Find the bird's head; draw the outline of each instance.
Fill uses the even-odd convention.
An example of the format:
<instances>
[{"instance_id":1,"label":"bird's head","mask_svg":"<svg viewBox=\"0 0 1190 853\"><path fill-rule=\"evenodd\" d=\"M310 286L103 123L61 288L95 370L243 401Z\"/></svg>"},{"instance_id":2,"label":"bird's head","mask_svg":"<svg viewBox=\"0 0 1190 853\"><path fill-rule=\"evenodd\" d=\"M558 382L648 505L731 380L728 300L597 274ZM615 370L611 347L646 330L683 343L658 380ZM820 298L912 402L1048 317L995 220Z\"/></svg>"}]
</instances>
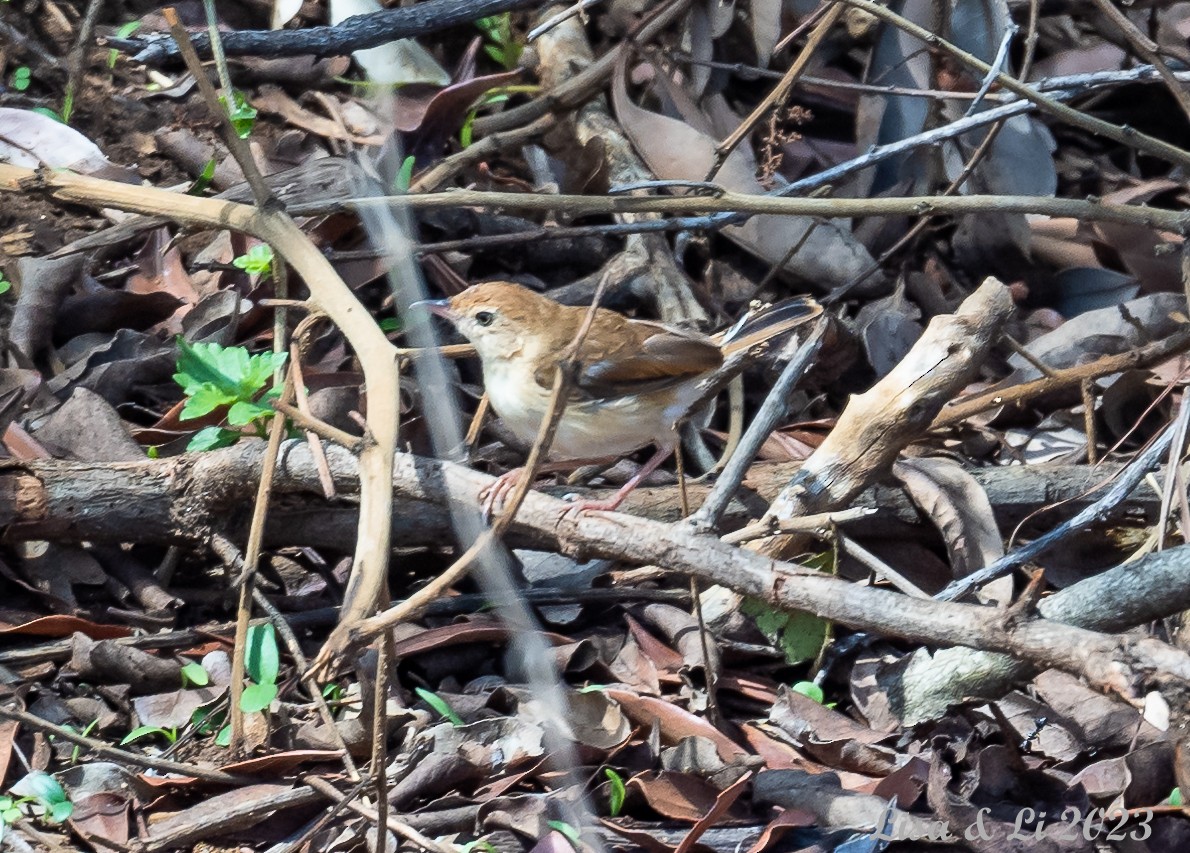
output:
<instances>
[{"instance_id":1,"label":"bird's head","mask_svg":"<svg viewBox=\"0 0 1190 853\"><path fill-rule=\"evenodd\" d=\"M452 322L461 334L470 341L481 358L510 358L520 355L536 355L534 343L544 336L552 340L558 330L555 318L562 306L520 285L506 282L490 282L476 285L449 299L423 301L416 304Z\"/></svg>"}]
</instances>

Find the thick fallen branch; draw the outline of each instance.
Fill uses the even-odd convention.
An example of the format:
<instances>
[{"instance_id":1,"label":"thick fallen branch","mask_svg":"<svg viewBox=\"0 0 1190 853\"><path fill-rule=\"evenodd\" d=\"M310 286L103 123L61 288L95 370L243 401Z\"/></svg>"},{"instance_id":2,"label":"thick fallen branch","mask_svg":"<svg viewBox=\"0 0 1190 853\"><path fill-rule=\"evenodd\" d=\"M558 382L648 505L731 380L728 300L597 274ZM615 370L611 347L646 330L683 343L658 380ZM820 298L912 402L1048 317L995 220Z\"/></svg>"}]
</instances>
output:
<instances>
[{"instance_id":1,"label":"thick fallen branch","mask_svg":"<svg viewBox=\"0 0 1190 853\"><path fill-rule=\"evenodd\" d=\"M1190 657L1156 641L1100 634L1046 620L1026 620L1006 626L1003 612L993 608L914 599L883 589L851 583L756 554L694 532L685 524L666 524L616 513L563 517L568 504L537 492L529 493L511 533L580 559L597 557L664 566L763 599L781 608L805 610L854 628L941 646L962 645L1005 653L1039 667L1055 667L1078 675L1099 686L1131 695L1190 676ZM143 505L127 521L142 524L193 523L196 536L227 521L227 496L250 491L234 484L235 472L247 469L246 481L262 455L258 444L247 443L220 453L112 466L43 462L11 466L3 485L21 518L48 519L56 510L36 473L71 464L97 472L95 500L119 514L128 502L124 477L133 470L164 493L181 492L179 500L159 500L157 510ZM398 453L393 484L399 498L438 508L472 501L494 478L458 465ZM1137 605L1127 611L1132 619L1149 620L1190 606L1190 587L1171 591L1165 578L1154 588L1140 575L1108 599L1115 611L1125 596ZM278 466L278 489L304 482L311 493L319 488L307 445L292 441L284 446ZM349 453L330 447L328 455L337 486L349 487L354 461ZM193 516L196 507L221 503L221 512ZM23 533L20 524L9 527L9 536ZM87 514L76 507L72 514L81 520Z\"/></svg>"},{"instance_id":2,"label":"thick fallen branch","mask_svg":"<svg viewBox=\"0 0 1190 853\"><path fill-rule=\"evenodd\" d=\"M8 541L48 540L77 542L200 545L212 531L235 535L247 524L253 492L260 475L264 445L256 440L218 451L130 463L105 464L52 460L0 465L0 525ZM284 498L271 512L264 536L267 546L308 546L350 552L356 539L359 482L355 457L339 448L327 447L329 465L340 500L328 503L321 495L317 471L307 446L286 444L284 461L273 491ZM970 472L986 493L1006 534L1036 510L1055 504L1063 517L1087 505L1087 493L1111 479L1119 466L1032 465L974 469ZM401 547L434 546L454 537L444 491L427 501L396 497L393 507L393 542ZM900 486L882 484L871 487L855 499L855 505L872 508L872 514L848 526L850 532L880 536L905 535L912 525L928 524ZM734 530L757 517L797 471L797 463L754 464L725 517L724 530ZM637 489L624 504L624 513L666 523L681 519L681 498L677 485ZM1151 518L1158 510L1159 496L1143 484L1121 506L1121 510ZM533 548L549 545L544 535L527 528L509 538L514 545ZM553 486L541 490L556 497L575 492L599 499L601 490ZM699 508L710 488L690 483L688 491L692 507Z\"/></svg>"}]
</instances>

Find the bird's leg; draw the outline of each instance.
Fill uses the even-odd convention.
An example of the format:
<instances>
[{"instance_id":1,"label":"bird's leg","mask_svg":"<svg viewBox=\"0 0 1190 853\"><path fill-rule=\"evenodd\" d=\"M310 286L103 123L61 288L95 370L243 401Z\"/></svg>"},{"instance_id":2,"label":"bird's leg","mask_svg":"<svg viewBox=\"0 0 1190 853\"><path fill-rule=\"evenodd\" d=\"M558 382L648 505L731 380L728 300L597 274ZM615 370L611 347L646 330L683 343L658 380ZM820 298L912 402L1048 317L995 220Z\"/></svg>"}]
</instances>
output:
<instances>
[{"instance_id":1,"label":"bird's leg","mask_svg":"<svg viewBox=\"0 0 1190 853\"><path fill-rule=\"evenodd\" d=\"M498 476L494 482L479 493L485 519L491 519L496 509L501 508L515 489L525 471L525 467L518 467ZM602 457L591 459L580 459L549 462L538 465L537 475L568 471L587 465L614 461L614 458Z\"/></svg>"},{"instance_id":2,"label":"bird's leg","mask_svg":"<svg viewBox=\"0 0 1190 853\"><path fill-rule=\"evenodd\" d=\"M655 454L610 498L602 500L581 500L568 507L565 514L577 514L587 511L614 511L638 485L662 464L675 451L673 446L659 446Z\"/></svg>"}]
</instances>

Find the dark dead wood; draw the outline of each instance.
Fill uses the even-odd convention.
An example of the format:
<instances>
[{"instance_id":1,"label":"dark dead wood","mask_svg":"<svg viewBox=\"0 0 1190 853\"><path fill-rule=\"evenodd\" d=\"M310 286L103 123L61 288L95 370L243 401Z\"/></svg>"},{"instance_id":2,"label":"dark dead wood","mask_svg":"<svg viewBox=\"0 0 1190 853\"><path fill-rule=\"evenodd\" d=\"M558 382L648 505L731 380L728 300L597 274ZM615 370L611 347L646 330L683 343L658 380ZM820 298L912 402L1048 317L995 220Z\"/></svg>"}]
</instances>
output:
<instances>
[{"instance_id":1,"label":"dark dead wood","mask_svg":"<svg viewBox=\"0 0 1190 853\"><path fill-rule=\"evenodd\" d=\"M334 26L313 27L300 30L257 31L253 30L228 31L219 35L227 56L279 57L309 55L317 58L344 55L404 38L410 38L469 23L477 19L539 4L540 0L434 0L406 7L398 7L364 15L355 15ZM135 52L133 60L155 67L178 59L180 55L176 42L167 35L153 38L106 39L106 45L125 52ZM193 45L202 58L211 59L210 41L205 33L192 36Z\"/></svg>"}]
</instances>

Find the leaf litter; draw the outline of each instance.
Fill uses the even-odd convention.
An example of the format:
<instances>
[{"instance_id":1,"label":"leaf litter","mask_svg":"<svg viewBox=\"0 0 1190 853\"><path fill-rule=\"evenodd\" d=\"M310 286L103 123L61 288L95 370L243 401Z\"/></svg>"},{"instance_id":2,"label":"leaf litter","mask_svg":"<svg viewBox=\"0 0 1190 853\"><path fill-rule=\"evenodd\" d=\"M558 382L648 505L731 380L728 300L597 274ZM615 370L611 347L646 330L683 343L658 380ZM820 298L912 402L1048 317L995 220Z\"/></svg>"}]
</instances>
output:
<instances>
[{"instance_id":1,"label":"leaf litter","mask_svg":"<svg viewBox=\"0 0 1190 853\"><path fill-rule=\"evenodd\" d=\"M145 530L136 492L36 495L28 474L6 482L8 539L0 559L10 598L0 614L6 709L34 714L0 724L4 831L26 841L174 849L210 842L259 849L357 849L376 844L375 818L332 806L309 778L352 792L352 764L386 775L390 818L451 849L848 850L914 847L928 837L931 849L1080 851L1127 840L1129 850L1181 850L1190 840L1178 788L1184 778L1178 696L1112 696L1054 669L1026 673L992 697L961 683L921 714L906 712L899 692L940 659L922 643L863 635L821 619L731 603L708 619L691 608L687 579L602 561L580 565L546 551L519 553L540 572L532 588L558 597L539 609L552 631L486 617L487 597L468 581L392 633L382 763L371 766L375 653L314 688L330 714L321 717L300 663L319 649L341 600L352 543L331 537L330 513L353 514L351 495L328 505L295 491L278 498L256 585L298 638L256 630L246 672L251 756L218 745L227 720L236 574L202 545L213 531L244 542L250 505L224 506L220 517L178 517L170 530ZM481 128L543 98L536 85L551 52L524 39L533 16L519 10L352 54L352 59L234 57L231 75L258 113L248 139L254 158L287 204L326 203L299 221L372 314L391 321L390 256L334 204L356 193L350 155L401 150L408 185L449 163L441 183L424 189L602 192L619 157L638 157L658 180L704 181L724 140L801 51L813 3L698 4L640 49L625 47L641 10L625 2L585 11L579 29L600 57L621 50L601 88L634 151L575 141L573 102L549 119L550 129L508 143ZM61 459L66 478L89 468L187 478L190 469L169 469L204 428L243 448L263 435L289 354L263 302L305 296L301 280L281 288L274 265L250 265L252 246L240 236L56 203L31 190L7 194L0 215L0 288L7 341L3 444L13 466ZM704 315L734 319L751 299L814 293L833 303L829 342L799 386L726 519L737 528L760 517L785 478L775 464L814 455L851 396L897 368L934 317L948 313L988 274L1012 285L1018 311L971 392L1011 389L1172 337L1187 323L1181 234L1151 225L989 211L979 216L941 217L889 255L916 217L830 219L765 214L724 229L688 229L669 244ZM895 468L900 507L846 533L926 594L997 560L1066 513L1051 481L1067 470L1105 479L1183 406L1185 356L1179 355L1027 397L912 442ZM209 194L206 183L245 201L240 169L180 65L150 67L87 40L77 73L63 65L85 25L74 6L36 3L2 12L21 39L0 44L0 162ZM983 79L887 23L849 12L783 106L806 106L797 130L761 123L709 179L719 189L754 195L953 121L967 112ZM624 241L613 219L459 206L410 214L416 254L428 279L449 294L462 282L506 277L580 301ZM1006 121L959 192L1085 198L1182 212L1188 200L1178 172L1165 163L1033 114ZM1139 493L1079 544L1098 562L1045 553L1032 564L1057 589L1123 561L1167 526L1166 544L1184 548L1184 471L1157 471L1147 489L1176 484L1168 525ZM1058 12L1042 6L1030 79L1119 71L1140 57L1132 40L1082 0ZM987 138L983 129L918 147L828 186L836 198L937 194ZM894 10L990 62L1029 10L993 0L955 0L951 4L897 3ZM327 418L359 435L352 413L368 409L355 352L327 327L300 354L311 407L334 391ZM1109 87L1075 105L1180 146L1190 138L1174 99L1157 82ZM397 599L438 573L457 549L440 506L401 504L408 527L439 530L437 544L397 526L391 583ZM273 9L220 9L223 32L332 23L361 10L277 3ZM1135 4L1125 14L1174 57L1186 56L1190 4ZM806 544L805 563L858 582L888 583L829 536ZM431 456L429 391L403 382L402 449ZM516 648L536 632L561 676L558 707L531 688ZM641 280L613 283L607 305L650 318L672 309ZM79 537L53 513L81 502L93 516L120 511L106 541ZM497 420L479 432L475 456L494 471L517 460ZM696 425L705 455L738 435L723 404ZM754 415L779 367L750 370L738 407ZM1179 616L1126 627L1158 641L1176 636ZM1013 619L1022 577L999 580L993 597ZM96 33L121 38L122 10L101 8ZM1025 57L1019 32L1000 70L1015 75ZM1016 477L1017 502L976 475ZM460 388L480 387L473 363L458 363ZM995 108L1005 93L994 84L974 112ZM162 26L145 4L136 37ZM179 5L188 25L205 26L198 4ZM559 743L573 749L574 767L556 767ZM675 486L660 484L652 496L676 504ZM405 347L405 317L387 329ZM566 590L551 573L583 575ZM584 231L546 240L549 228Z\"/></svg>"}]
</instances>

